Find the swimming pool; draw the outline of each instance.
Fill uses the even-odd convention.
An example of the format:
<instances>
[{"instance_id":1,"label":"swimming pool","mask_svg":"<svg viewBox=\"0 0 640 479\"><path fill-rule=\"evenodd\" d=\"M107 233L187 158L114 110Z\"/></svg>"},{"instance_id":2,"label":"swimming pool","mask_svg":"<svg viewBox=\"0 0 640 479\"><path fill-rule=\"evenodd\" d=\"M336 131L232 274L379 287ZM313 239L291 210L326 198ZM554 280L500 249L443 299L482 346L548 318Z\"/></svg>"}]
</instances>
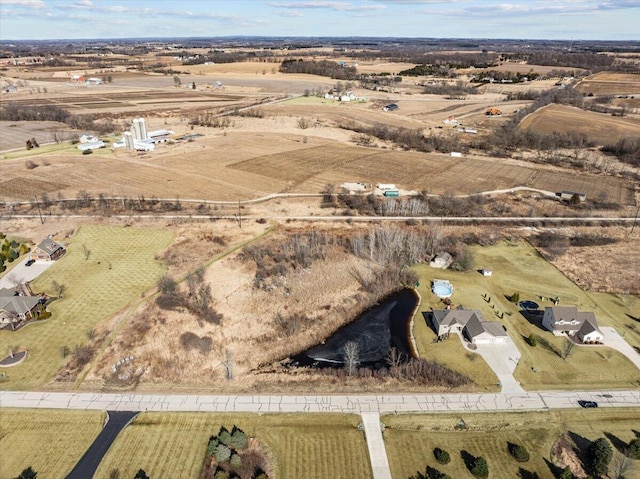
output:
<instances>
[{"instance_id":1,"label":"swimming pool","mask_svg":"<svg viewBox=\"0 0 640 479\"><path fill-rule=\"evenodd\" d=\"M449 298L452 294L453 288L450 282L446 280L433 280L432 290L435 295L441 298Z\"/></svg>"}]
</instances>

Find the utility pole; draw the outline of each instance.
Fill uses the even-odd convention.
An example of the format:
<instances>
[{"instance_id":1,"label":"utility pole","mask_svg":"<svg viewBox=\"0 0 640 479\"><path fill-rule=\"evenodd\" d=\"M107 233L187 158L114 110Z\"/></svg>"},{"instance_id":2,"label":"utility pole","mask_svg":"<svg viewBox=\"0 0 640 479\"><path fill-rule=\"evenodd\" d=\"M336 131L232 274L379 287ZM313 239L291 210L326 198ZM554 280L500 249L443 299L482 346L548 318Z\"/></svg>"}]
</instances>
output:
<instances>
[{"instance_id":1,"label":"utility pole","mask_svg":"<svg viewBox=\"0 0 640 479\"><path fill-rule=\"evenodd\" d=\"M238 201L238 219L239 227L241 230L242 226L241 211L241 204L239 199Z\"/></svg>"},{"instance_id":2,"label":"utility pole","mask_svg":"<svg viewBox=\"0 0 640 479\"><path fill-rule=\"evenodd\" d=\"M634 230L637 223L638 217L638 215L640 211L640 207L638 207L634 220L632 224L632 228L630 232L630 234L632 234Z\"/></svg>"}]
</instances>

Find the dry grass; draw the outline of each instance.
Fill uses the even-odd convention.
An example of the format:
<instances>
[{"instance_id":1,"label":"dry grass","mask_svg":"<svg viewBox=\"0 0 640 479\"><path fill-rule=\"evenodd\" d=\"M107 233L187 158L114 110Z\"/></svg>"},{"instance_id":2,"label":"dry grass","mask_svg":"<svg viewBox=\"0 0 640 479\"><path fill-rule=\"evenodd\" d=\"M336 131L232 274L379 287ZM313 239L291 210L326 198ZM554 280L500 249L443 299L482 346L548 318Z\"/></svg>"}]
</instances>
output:
<instances>
[{"instance_id":1,"label":"dry grass","mask_svg":"<svg viewBox=\"0 0 640 479\"><path fill-rule=\"evenodd\" d=\"M640 409L601 409L593 411L571 410L517 413L478 413L386 416L381 419L388 426L384 433L385 443L393 477L404 478L420 473L424 474L427 466L444 472L455 478L471 477L461 456L463 450L475 456L481 455L487 459L491 477L507 478L522 477L518 468L537 473L541 479L554 477L547 461L552 462L551 453L552 444L564 433L571 432L583 448L585 443L580 438L592 441L608 433L627 443L635 437L640 419ZM508 454L507 441L523 445L532 456L527 463L518 463ZM441 465L434 459L433 450L437 447L448 450L452 461L447 465ZM454 427L462 417L469 429L455 432Z\"/></svg>"},{"instance_id":2,"label":"dry grass","mask_svg":"<svg viewBox=\"0 0 640 479\"><path fill-rule=\"evenodd\" d=\"M11 369L8 380L2 386L7 389L27 389L41 386L51 379L55 373L67 360L62 358L61 349L65 345L72 349L77 345L84 345L88 343L87 333L104 319L111 317L154 285L164 268L153 256L159 252L170 242L170 233L162 229L140 228L126 228L114 226L87 226L80 229L70 240L67 254L32 283L32 289L37 292L43 291L55 297L52 280L66 286L63 299L53 302L49 308L53 316L47 321L30 325L17 331L0 330L0 351L5 351L9 345L14 344L29 351L28 359L22 364ZM86 245L91 252L89 259L85 259L81 245Z\"/></svg>"},{"instance_id":3,"label":"dry grass","mask_svg":"<svg viewBox=\"0 0 640 479\"><path fill-rule=\"evenodd\" d=\"M576 86L577 90L583 93L592 93L595 95L640 94L640 74L631 74L604 72L599 72L584 79Z\"/></svg>"},{"instance_id":4,"label":"dry grass","mask_svg":"<svg viewBox=\"0 0 640 479\"><path fill-rule=\"evenodd\" d=\"M348 479L363 479L372 477L364 433L355 429L360 417L348 415L328 414L272 414L262 415L240 414L176 413L142 413L120 435L107 453L95 475L97 479L107 479L112 469L118 469L121 477L132 477L141 467L151 477L179 477L183 479L198 478L209 437L217 433L220 427L237 425L251 437L257 437L267 448L272 459L276 477L280 479L324 479L328 477Z\"/></svg>"},{"instance_id":5,"label":"dry grass","mask_svg":"<svg viewBox=\"0 0 640 479\"><path fill-rule=\"evenodd\" d=\"M631 321L626 314L636 314L638 296L629 296L617 301L614 296L590 293L582 290L546 261L528 243L502 243L489 247L474 247L477 267L493 266L494 272L493 277L485 277L475 272L465 273L437 270L424 265L414 267L427 287L434 278L450 280L454 287L452 301L465 307L481 309L488 320L499 320L507 329L509 334L523 355L514 375L527 389L545 389L635 387L639 376L637 369L626 357L606 347L578 346L567 360L562 359L548 347L541 344L531 348L524 340L532 333L543 339L556 349L560 350L566 339L554 336L540 327L539 323L529 322L505 296L518 290L521 300L528 299L539 302L541 309L552 304L548 301L541 301L538 296L561 298L561 304L577 306L580 311L594 311L599 323L626 332L626 340L633 346L640 347L640 334L626 326ZM424 291L421 305L415 318L416 322L424 321L421 312L433 307L437 309L443 307L432 293ZM433 333L425 329L415 331L422 350L437 349L441 344L429 346ZM491 298L494 309L481 297L487 293ZM506 313L503 319L496 318L495 311ZM465 360L457 357L456 364ZM590 364L586 371L582 364ZM482 379L486 374L478 374Z\"/></svg>"},{"instance_id":6,"label":"dry grass","mask_svg":"<svg viewBox=\"0 0 640 479\"><path fill-rule=\"evenodd\" d=\"M640 135L640 120L629 118L612 117L606 114L587 111L578 108L556 104L551 104L527 116L520 124L520 128L532 130L539 133L550 134L557 132L567 133L571 132L584 133L592 141L600 145L614 143L619 139L627 137L635 137Z\"/></svg>"},{"instance_id":7,"label":"dry grass","mask_svg":"<svg viewBox=\"0 0 640 479\"><path fill-rule=\"evenodd\" d=\"M70 472L100 432L105 420L105 412L95 411L79 411L20 409L6 409L0 409L0 448L3 452L0 462L0 479L7 479L15 477L24 469L30 466L38 473L38 477L49 478L63 478Z\"/></svg>"}]
</instances>

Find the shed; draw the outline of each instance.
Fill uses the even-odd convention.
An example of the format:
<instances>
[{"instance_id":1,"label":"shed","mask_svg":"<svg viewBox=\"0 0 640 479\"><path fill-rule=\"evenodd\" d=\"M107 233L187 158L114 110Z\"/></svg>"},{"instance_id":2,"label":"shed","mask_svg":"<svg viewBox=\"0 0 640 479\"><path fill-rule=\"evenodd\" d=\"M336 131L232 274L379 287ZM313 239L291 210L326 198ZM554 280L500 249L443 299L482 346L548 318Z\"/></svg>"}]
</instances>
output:
<instances>
[{"instance_id":1,"label":"shed","mask_svg":"<svg viewBox=\"0 0 640 479\"><path fill-rule=\"evenodd\" d=\"M484 277L485 276L492 276L493 270L492 268L488 267L489 268L484 268L481 270Z\"/></svg>"}]
</instances>

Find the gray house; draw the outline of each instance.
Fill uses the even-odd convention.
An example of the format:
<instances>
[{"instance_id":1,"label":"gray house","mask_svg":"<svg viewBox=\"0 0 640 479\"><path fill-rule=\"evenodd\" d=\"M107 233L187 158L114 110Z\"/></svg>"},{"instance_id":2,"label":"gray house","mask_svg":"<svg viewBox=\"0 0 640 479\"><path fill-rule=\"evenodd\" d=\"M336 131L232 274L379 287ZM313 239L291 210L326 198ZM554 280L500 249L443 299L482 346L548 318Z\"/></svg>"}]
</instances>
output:
<instances>
[{"instance_id":1,"label":"gray house","mask_svg":"<svg viewBox=\"0 0 640 479\"><path fill-rule=\"evenodd\" d=\"M14 326L24 320L33 318L40 308L40 305L44 303L44 299L39 296L30 296L22 295L17 288L0 288L0 329L10 325L13 330Z\"/></svg>"},{"instance_id":2,"label":"gray house","mask_svg":"<svg viewBox=\"0 0 640 479\"><path fill-rule=\"evenodd\" d=\"M65 253L66 251L64 247L50 238L45 238L29 255L29 259L51 261L57 259Z\"/></svg>"},{"instance_id":3,"label":"gray house","mask_svg":"<svg viewBox=\"0 0 640 479\"><path fill-rule=\"evenodd\" d=\"M465 309L460 306L456 309L434 310L430 316L432 325L436 333L439 337L452 333L461 333L467 340L473 344L492 344L505 343L507 339L507 334L501 323L494 321L487 321L480 310L473 310Z\"/></svg>"},{"instance_id":4,"label":"gray house","mask_svg":"<svg viewBox=\"0 0 640 479\"><path fill-rule=\"evenodd\" d=\"M552 306L545 308L542 324L545 328L557 336L563 335L574 336L584 343L599 343L603 341L604 335L599 329L594 312L579 312L575 306Z\"/></svg>"}]
</instances>

